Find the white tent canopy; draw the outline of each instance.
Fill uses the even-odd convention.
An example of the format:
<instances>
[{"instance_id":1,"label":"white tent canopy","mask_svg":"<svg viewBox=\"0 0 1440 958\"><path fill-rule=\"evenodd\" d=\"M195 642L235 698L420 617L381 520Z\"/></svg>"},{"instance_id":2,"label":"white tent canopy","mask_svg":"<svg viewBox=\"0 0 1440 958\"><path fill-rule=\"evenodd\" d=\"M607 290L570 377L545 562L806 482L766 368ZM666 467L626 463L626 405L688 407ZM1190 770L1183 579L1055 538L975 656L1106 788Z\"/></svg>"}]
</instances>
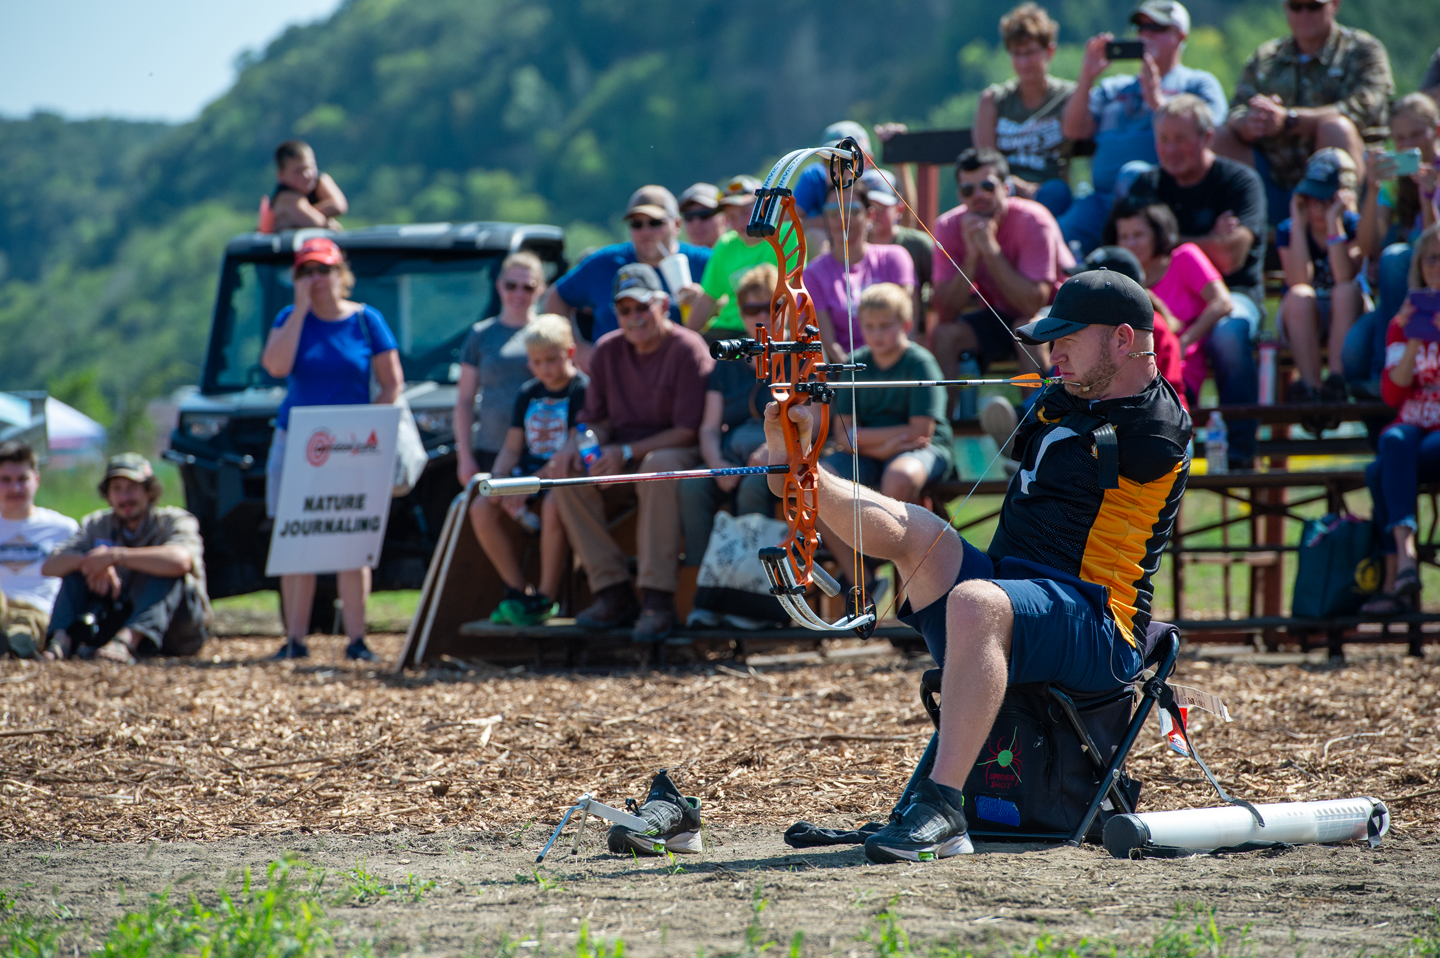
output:
<instances>
[{"instance_id":1,"label":"white tent canopy","mask_svg":"<svg viewBox=\"0 0 1440 958\"><path fill-rule=\"evenodd\" d=\"M106 444L107 433L104 426L75 409L52 397L48 397L45 404L48 440L51 451L71 454L102 450Z\"/></svg>"}]
</instances>

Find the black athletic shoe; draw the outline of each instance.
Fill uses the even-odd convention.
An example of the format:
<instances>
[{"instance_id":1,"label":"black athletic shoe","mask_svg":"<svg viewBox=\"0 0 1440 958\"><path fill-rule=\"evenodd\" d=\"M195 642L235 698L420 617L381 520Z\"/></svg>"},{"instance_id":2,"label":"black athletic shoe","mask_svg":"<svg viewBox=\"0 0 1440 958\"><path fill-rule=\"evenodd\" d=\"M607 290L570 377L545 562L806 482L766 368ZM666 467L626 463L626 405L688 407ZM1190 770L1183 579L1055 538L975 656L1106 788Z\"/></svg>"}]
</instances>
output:
<instances>
[{"instance_id":1,"label":"black athletic shoe","mask_svg":"<svg viewBox=\"0 0 1440 958\"><path fill-rule=\"evenodd\" d=\"M353 640L346 646L345 655L347 659L369 662L379 662L379 657L367 647L362 636Z\"/></svg>"},{"instance_id":2,"label":"black athletic shoe","mask_svg":"<svg viewBox=\"0 0 1440 958\"><path fill-rule=\"evenodd\" d=\"M302 642L296 639L288 639L284 645L275 653L269 657L269 661L281 661L308 658L309 654L308 647Z\"/></svg>"},{"instance_id":3,"label":"black athletic shoe","mask_svg":"<svg viewBox=\"0 0 1440 958\"><path fill-rule=\"evenodd\" d=\"M917 786L911 804L904 809L898 822L893 822L866 840L864 846L867 859L874 863L911 862L925 862L974 852L967 831L968 827L964 812L948 803L933 779L925 778Z\"/></svg>"},{"instance_id":4,"label":"black athletic shoe","mask_svg":"<svg viewBox=\"0 0 1440 958\"><path fill-rule=\"evenodd\" d=\"M607 846L613 854L663 855L667 853L695 854L702 851L700 805L699 798L687 798L680 793L663 769L653 780L646 802L636 813L648 826L642 833L620 825L613 825L607 836Z\"/></svg>"}]
</instances>

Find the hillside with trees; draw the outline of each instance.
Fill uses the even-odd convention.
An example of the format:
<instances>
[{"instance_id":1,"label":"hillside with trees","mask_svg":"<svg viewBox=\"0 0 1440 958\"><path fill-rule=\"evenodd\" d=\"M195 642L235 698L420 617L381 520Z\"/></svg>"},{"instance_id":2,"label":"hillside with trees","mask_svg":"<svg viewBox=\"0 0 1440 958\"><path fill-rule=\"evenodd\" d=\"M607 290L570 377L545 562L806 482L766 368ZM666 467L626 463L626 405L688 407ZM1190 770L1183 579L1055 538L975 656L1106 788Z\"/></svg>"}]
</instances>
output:
<instances>
[{"instance_id":1,"label":"hillside with trees","mask_svg":"<svg viewBox=\"0 0 1440 958\"><path fill-rule=\"evenodd\" d=\"M574 248L614 235L623 198L638 184L658 181L678 190L695 181L756 171L840 118L907 121L916 127L968 124L979 89L1010 72L994 23L999 9L922 0L897 0L879 7L859 0L672 3L644 0L350 0L325 22L290 29L240 64L234 86L190 123L174 126L105 120L70 122L48 115L0 122L0 342L0 383L6 388L43 387L86 400L94 413L131 419L146 399L194 379L204 343L218 257L226 237L253 225L257 203L272 184L271 150L282 139L304 136L352 200L347 224L490 218L558 223L570 229ZM1280 5L1197 0L1186 63L1214 71L1227 85L1259 41L1285 30ZM1400 91L1413 89L1440 37L1428 0L1350 1L1340 20L1369 29L1389 45ZM1063 27L1055 73L1074 76L1084 38L1102 28L1122 32L1131 4L1110 0L1064 0L1048 5Z\"/></svg>"}]
</instances>

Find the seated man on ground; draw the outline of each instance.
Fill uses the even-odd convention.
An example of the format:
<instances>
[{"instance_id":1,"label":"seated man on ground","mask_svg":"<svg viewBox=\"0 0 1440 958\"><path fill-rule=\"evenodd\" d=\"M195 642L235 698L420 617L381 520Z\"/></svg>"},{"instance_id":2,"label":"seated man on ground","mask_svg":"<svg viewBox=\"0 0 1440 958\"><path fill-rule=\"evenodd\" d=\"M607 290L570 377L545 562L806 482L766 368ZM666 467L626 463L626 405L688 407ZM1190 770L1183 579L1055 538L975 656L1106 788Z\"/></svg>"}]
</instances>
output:
<instances>
[{"instance_id":1,"label":"seated man on ground","mask_svg":"<svg viewBox=\"0 0 1440 958\"><path fill-rule=\"evenodd\" d=\"M696 469L701 459L696 443L703 411L706 380L714 365L703 337L668 319L669 301L657 272L646 264L629 264L617 272L613 307L622 327L597 341L591 360L590 381L581 418L601 442L601 456L587 471L592 475ZM643 608L638 608L629 574L627 557L609 533L601 491L593 485L555 489L553 496L567 536L587 576L594 603L577 614L575 623L586 628L615 628L639 617L632 634L636 642L656 642L668 636L676 623L674 602L682 542L678 483L659 481L630 486L638 500L638 584L643 593ZM587 473L579 454L579 436L574 432L556 458L569 476Z\"/></svg>"},{"instance_id":2,"label":"seated man on ground","mask_svg":"<svg viewBox=\"0 0 1440 958\"><path fill-rule=\"evenodd\" d=\"M1255 167L1265 182L1270 220L1275 224L1289 207L1289 194L1303 176L1309 156L1331 146L1346 151L1363 176L1365 132L1385 125L1388 101L1395 89L1385 45L1365 31L1338 25L1336 18L1341 0L1287 0L1284 12L1292 34L1266 41L1248 59L1234 88L1228 117L1215 143L1220 154Z\"/></svg>"},{"instance_id":3,"label":"seated man on ground","mask_svg":"<svg viewBox=\"0 0 1440 958\"><path fill-rule=\"evenodd\" d=\"M1358 280L1362 259L1356 239L1358 224L1355 193L1356 175L1349 153L1334 147L1319 150L1306 167L1306 174L1290 198L1291 214L1277 229L1277 245L1285 272L1286 290L1280 306L1281 325L1300 378L1289 387L1287 402L1345 402L1349 396L1343 373L1343 344L1349 329L1362 312L1363 300ZM1321 340L1327 341L1329 376L1322 379Z\"/></svg>"},{"instance_id":4,"label":"seated man on ground","mask_svg":"<svg viewBox=\"0 0 1440 958\"><path fill-rule=\"evenodd\" d=\"M308 144L300 140L289 140L276 148L277 183L269 200L271 218L269 233L290 229L317 228L341 229L338 218L348 213L348 200L330 175L319 171L314 152Z\"/></svg>"},{"instance_id":5,"label":"seated man on ground","mask_svg":"<svg viewBox=\"0 0 1440 958\"><path fill-rule=\"evenodd\" d=\"M717 362L708 376L698 442L704 467L715 469L767 464L761 412L769 392L756 376L753 360ZM701 566L710 540L716 512L727 504L735 517L757 513L773 515L775 499L770 492L765 475L685 479L679 482L685 549L684 566L695 568ZM767 323L779 274L777 268L767 264L753 268L740 279L736 293L741 317L748 324ZM689 624L717 625L715 613L694 609Z\"/></svg>"},{"instance_id":6,"label":"seated man on ground","mask_svg":"<svg viewBox=\"0 0 1440 958\"><path fill-rule=\"evenodd\" d=\"M0 443L0 658L8 651L19 658L35 659L43 648L51 614L62 581L42 574L43 563L56 546L70 538L80 528L73 519L34 504L39 485L38 458L30 445L17 439Z\"/></svg>"},{"instance_id":7,"label":"seated man on ground","mask_svg":"<svg viewBox=\"0 0 1440 958\"><path fill-rule=\"evenodd\" d=\"M838 451L822 460L822 468L848 481L854 480L898 502L915 503L926 485L941 480L953 465L953 436L946 412L946 393L942 386L927 387L839 390L831 412L837 424L832 433ZM853 352L847 361L867 366L854 376L857 381L913 381L943 379L933 354L907 337L912 324L911 297L907 289L892 283L880 283L864 291L858 305L859 321L865 345ZM854 550L831 549L849 586L856 581L856 562ZM874 595L874 581L865 582L865 595Z\"/></svg>"},{"instance_id":8,"label":"seated man on ground","mask_svg":"<svg viewBox=\"0 0 1440 958\"><path fill-rule=\"evenodd\" d=\"M1012 172L1011 183L1016 195L1042 203L1058 218L1067 211L1072 201L1068 170L1074 143L1063 134L1061 117L1076 87L1075 81L1057 78L1048 73L1058 40L1059 25L1035 2L1024 2L1004 15L999 22L1000 35L1016 76L983 90L977 107L972 132L974 146L996 148L1007 158Z\"/></svg>"},{"instance_id":9,"label":"seated man on ground","mask_svg":"<svg viewBox=\"0 0 1440 958\"><path fill-rule=\"evenodd\" d=\"M85 516L77 533L58 546L42 565L42 574L64 578L51 618L45 656L53 659L95 656L123 663L133 663L137 655L194 656L204 643L211 613L205 582L202 543L196 518L181 508L156 505L164 490L147 459L132 452L111 457L98 489L111 507Z\"/></svg>"},{"instance_id":10,"label":"seated man on ground","mask_svg":"<svg viewBox=\"0 0 1440 958\"><path fill-rule=\"evenodd\" d=\"M1087 41L1077 89L1064 110L1063 130L1070 140L1094 139L1096 147L1091 163L1094 193L1076 198L1059 222L1066 239L1082 256L1101 242L1101 233L1113 204L1123 197L1136 174L1157 161L1152 124L1154 114L1173 96L1192 93L1210 106L1214 123L1222 122L1227 108L1223 88L1214 75L1182 65L1180 61L1191 24L1187 9L1176 0L1144 0L1131 15L1145 49L1138 76L1113 76L1095 83L1111 63L1105 54L1112 35L1105 32Z\"/></svg>"},{"instance_id":11,"label":"seated man on ground","mask_svg":"<svg viewBox=\"0 0 1440 958\"><path fill-rule=\"evenodd\" d=\"M1009 486L988 555L968 544L934 513L852 485L822 469L817 492L820 517L833 529L832 552L848 547L855 496L859 495L866 553L894 562L909 594L901 618L920 631L943 673L938 755L897 821L866 840L866 856L873 861L929 861L971 851L962 789L994 722L1008 684L1051 681L1080 694L1110 691L1139 674L1153 591L1151 583L1174 523L1188 473L1191 424L1173 389L1158 376L1151 356L1153 308L1143 289L1120 275L1095 269L1063 284L1049 316L1021 329L1027 339L1052 342L1051 357L1064 384L1045 387L1015 442L1022 468ZM770 461L786 461L777 405L765 411ZM1096 455L1095 431L1107 424L1114 427L1119 450ZM805 430L810 413L797 405L790 415ZM1118 468L1117 488L1101 489L1106 472Z\"/></svg>"},{"instance_id":12,"label":"seated man on ground","mask_svg":"<svg viewBox=\"0 0 1440 958\"><path fill-rule=\"evenodd\" d=\"M469 511L475 535L507 589L491 620L495 624L523 626L538 624L558 613L557 597L568 559L568 542L552 495L543 491L533 499L525 496L475 497ZM514 402L511 422L491 471L498 478L533 475L560 479L566 473L555 457L576 425L589 380L573 363L576 348L570 322L563 317L547 313L525 326L522 338L533 378L523 383ZM500 513L540 533L541 578L538 591L527 582L519 557Z\"/></svg>"},{"instance_id":13,"label":"seated man on ground","mask_svg":"<svg viewBox=\"0 0 1440 958\"><path fill-rule=\"evenodd\" d=\"M611 299L618 272L627 264L643 263L657 270L664 257L677 253L686 255L692 277L702 275L711 255L710 249L679 240L681 221L677 200L664 186L648 185L638 189L630 196L624 216L631 241L602 247L583 259L551 285L544 304L544 311L572 318L581 308L593 311L593 325L589 333L591 343L597 343L602 336L619 328ZM671 290L671 319L678 322L682 315L672 295L678 291ZM582 368L588 368L588 347L582 347L579 361Z\"/></svg>"},{"instance_id":14,"label":"seated man on ground","mask_svg":"<svg viewBox=\"0 0 1440 958\"><path fill-rule=\"evenodd\" d=\"M955 378L963 355L973 356L983 369L993 362L1018 356L1021 373L1044 372L1048 365L1041 350L1033 359L1003 327L1015 327L1031 320L1041 308L1049 304L1065 270L1075 263L1052 214L1038 202L1008 195L1009 164L997 150L972 148L961 153L956 162L956 183L962 204L938 218L934 231L937 242L933 263L934 289L931 300L939 319L931 337L931 348L946 378Z\"/></svg>"}]
</instances>

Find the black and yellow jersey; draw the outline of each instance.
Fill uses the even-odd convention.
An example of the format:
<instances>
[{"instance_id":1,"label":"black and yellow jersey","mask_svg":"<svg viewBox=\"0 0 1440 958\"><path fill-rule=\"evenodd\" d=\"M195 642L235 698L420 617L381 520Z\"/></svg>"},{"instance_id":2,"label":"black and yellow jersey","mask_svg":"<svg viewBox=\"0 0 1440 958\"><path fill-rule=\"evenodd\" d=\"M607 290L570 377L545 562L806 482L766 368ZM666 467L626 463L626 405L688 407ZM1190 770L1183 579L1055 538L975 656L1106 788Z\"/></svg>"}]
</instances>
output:
<instances>
[{"instance_id":1,"label":"black and yellow jersey","mask_svg":"<svg viewBox=\"0 0 1440 958\"><path fill-rule=\"evenodd\" d=\"M1020 468L1011 481L988 553L995 561L1011 556L1044 565L1106 588L1109 610L1132 644L1141 648L1153 598L1152 578L1171 533L1188 474L1192 422L1171 386L1158 375L1145 390L1135 395L1093 402L1075 397L1058 384L1044 388L1017 435L1014 447ZM1118 452L1118 479L1113 473Z\"/></svg>"}]
</instances>

